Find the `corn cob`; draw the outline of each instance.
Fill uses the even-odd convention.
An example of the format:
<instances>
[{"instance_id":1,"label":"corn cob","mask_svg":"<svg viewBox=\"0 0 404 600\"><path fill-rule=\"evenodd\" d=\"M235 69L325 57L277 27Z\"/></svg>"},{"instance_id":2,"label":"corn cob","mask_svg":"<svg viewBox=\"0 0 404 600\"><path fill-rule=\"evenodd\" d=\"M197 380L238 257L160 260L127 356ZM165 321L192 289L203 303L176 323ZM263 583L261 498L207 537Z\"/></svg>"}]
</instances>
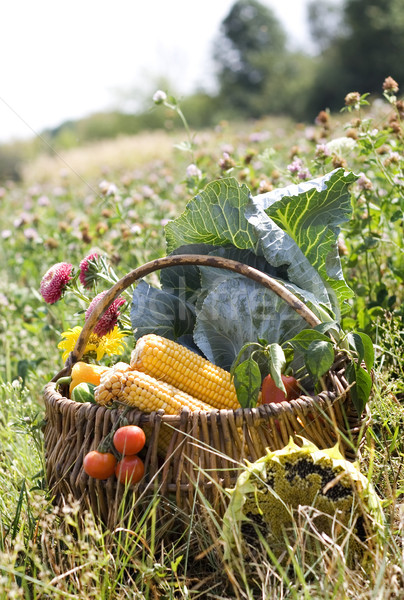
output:
<instances>
[{"instance_id":1,"label":"corn cob","mask_svg":"<svg viewBox=\"0 0 404 600\"><path fill-rule=\"evenodd\" d=\"M235 389L230 377L230 373L219 367L185 347L175 342L154 334L148 334L138 340L131 356L131 368L147 373L172 385L186 393L205 402L218 409L235 409L240 408Z\"/></svg>"},{"instance_id":2,"label":"corn cob","mask_svg":"<svg viewBox=\"0 0 404 600\"><path fill-rule=\"evenodd\" d=\"M212 411L212 406L186 393L163 381L158 380L148 374L134 370L130 370L120 375L121 387L119 399L124 403L135 407L144 412L151 412L155 410L163 409L166 414L179 414L182 408L187 407L192 411L201 410Z\"/></svg>"},{"instance_id":3,"label":"corn cob","mask_svg":"<svg viewBox=\"0 0 404 600\"><path fill-rule=\"evenodd\" d=\"M101 405L107 405L114 401L119 399L121 390L121 378L122 374L131 369L129 364L122 362L118 362L101 376L100 384L96 388L94 394L94 398L97 403Z\"/></svg>"}]
</instances>

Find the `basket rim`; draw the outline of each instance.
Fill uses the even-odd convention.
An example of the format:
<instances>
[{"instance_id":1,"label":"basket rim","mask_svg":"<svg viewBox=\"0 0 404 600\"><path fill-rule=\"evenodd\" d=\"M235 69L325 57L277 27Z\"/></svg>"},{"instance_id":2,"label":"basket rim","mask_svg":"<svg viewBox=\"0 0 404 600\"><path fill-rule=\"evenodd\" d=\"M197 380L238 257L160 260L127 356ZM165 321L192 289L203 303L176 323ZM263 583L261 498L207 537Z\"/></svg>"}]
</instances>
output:
<instances>
[{"instance_id":1,"label":"basket rim","mask_svg":"<svg viewBox=\"0 0 404 600\"><path fill-rule=\"evenodd\" d=\"M64 396L56 388L56 382L50 380L43 389L43 395L45 402L63 404L72 408L88 405L91 410L117 411L128 410L128 414L133 413L141 414L140 419L143 425L152 422L154 415L158 414L164 423L173 425L181 423L186 413L190 417L196 413L204 413L209 421L212 415L222 415L231 414L244 420L246 416L253 415L264 420L279 418L283 415L301 413L305 416L312 411L325 409L337 402L349 400L349 389L339 394L333 391L325 390L314 396L302 395L295 399L278 403L262 404L258 406L246 408L241 407L236 409L223 409L213 408L209 411L202 410L192 411L187 407L183 407L180 413L174 415L165 413L163 409L149 413L141 411L135 407L130 407L124 404L119 404L108 407L97 404L88 403L80 403ZM357 415L357 423L367 419L366 409L362 415Z\"/></svg>"}]
</instances>

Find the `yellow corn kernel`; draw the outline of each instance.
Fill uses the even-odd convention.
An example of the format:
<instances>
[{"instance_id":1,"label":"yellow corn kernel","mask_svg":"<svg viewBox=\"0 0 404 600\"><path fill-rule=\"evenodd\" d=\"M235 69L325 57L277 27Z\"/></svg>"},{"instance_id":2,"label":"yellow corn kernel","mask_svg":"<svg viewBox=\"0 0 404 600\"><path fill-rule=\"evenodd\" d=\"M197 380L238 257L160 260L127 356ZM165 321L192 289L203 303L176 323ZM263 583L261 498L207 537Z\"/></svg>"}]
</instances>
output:
<instances>
[{"instance_id":1,"label":"yellow corn kernel","mask_svg":"<svg viewBox=\"0 0 404 600\"><path fill-rule=\"evenodd\" d=\"M121 387L119 400L124 403L135 407L144 412L151 412L156 410L163 409L166 414L179 414L184 407L188 407L191 411L202 410L211 411L213 407L202 401L193 397L186 393L163 381L158 380L146 373L133 370L120 374Z\"/></svg>"},{"instance_id":2,"label":"yellow corn kernel","mask_svg":"<svg viewBox=\"0 0 404 600\"><path fill-rule=\"evenodd\" d=\"M154 334L147 334L138 340L131 356L131 368L148 374L172 385L186 393L205 402L218 409L235 409L240 408L235 389L230 377L230 373L185 347L175 342Z\"/></svg>"},{"instance_id":3,"label":"yellow corn kernel","mask_svg":"<svg viewBox=\"0 0 404 600\"><path fill-rule=\"evenodd\" d=\"M110 369L101 375L100 384L95 389L94 398L97 403L101 405L105 405L109 404L115 400L119 400L121 389L121 378L122 374L131 369L129 364L122 362L118 362Z\"/></svg>"}]
</instances>

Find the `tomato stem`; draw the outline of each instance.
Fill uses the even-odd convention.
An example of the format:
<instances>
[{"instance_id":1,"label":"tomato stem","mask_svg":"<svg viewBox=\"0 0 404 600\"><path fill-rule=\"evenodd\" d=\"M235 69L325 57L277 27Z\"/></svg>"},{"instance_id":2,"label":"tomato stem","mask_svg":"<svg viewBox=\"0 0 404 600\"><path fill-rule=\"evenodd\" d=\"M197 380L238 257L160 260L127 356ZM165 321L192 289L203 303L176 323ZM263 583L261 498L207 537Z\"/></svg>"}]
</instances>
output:
<instances>
[{"instance_id":1,"label":"tomato stem","mask_svg":"<svg viewBox=\"0 0 404 600\"><path fill-rule=\"evenodd\" d=\"M97 450L102 453L112 453L120 461L121 455L116 449L113 444L113 437L116 431L121 427L128 424L126 416L130 409L130 407L126 407L123 411L118 417L111 430L101 442L98 446Z\"/></svg>"}]
</instances>

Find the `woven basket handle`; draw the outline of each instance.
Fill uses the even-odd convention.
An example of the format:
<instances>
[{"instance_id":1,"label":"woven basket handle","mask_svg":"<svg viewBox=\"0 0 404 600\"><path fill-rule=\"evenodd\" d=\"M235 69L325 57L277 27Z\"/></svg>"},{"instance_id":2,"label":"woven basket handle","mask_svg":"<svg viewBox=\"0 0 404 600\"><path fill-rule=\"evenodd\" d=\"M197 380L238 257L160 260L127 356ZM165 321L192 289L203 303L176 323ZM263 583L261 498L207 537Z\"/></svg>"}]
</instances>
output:
<instances>
[{"instance_id":1,"label":"woven basket handle","mask_svg":"<svg viewBox=\"0 0 404 600\"><path fill-rule=\"evenodd\" d=\"M70 372L73 365L80 360L84 353L89 338L100 317L120 294L124 290L136 281L155 271L165 268L179 265L206 266L230 270L243 275L255 281L272 290L300 315L309 325L313 327L321 323L317 316L300 300L275 279L256 269L243 263L225 258L215 256L178 254L160 258L138 267L130 272L112 286L96 306L85 323L74 348L67 359L63 370L54 377L52 381Z\"/></svg>"}]
</instances>

